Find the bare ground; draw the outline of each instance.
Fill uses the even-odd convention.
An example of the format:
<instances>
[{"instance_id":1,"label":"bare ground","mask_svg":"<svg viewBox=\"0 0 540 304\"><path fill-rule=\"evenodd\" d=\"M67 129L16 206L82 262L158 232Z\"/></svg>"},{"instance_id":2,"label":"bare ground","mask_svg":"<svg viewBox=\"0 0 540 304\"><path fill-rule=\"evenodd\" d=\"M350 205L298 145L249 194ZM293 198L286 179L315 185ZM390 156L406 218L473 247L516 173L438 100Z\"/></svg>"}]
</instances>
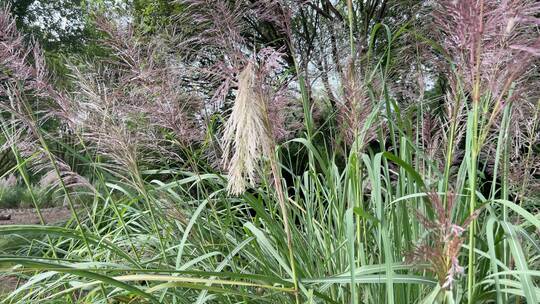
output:
<instances>
[{"instance_id":1,"label":"bare ground","mask_svg":"<svg viewBox=\"0 0 540 304\"><path fill-rule=\"evenodd\" d=\"M2 283L0 283L0 298L1 298L3 294L7 294L15 289L17 285L17 279L16 277L8 276L6 277L2 277Z\"/></svg>"},{"instance_id":2,"label":"bare ground","mask_svg":"<svg viewBox=\"0 0 540 304\"><path fill-rule=\"evenodd\" d=\"M0 220L0 225L17 224L41 224L37 213L35 209L0 209L0 218L4 215L11 215L11 219L7 220ZM70 209L63 207L55 207L53 208L48 208L40 209L45 222L45 224L53 224L58 222L68 220L71 215Z\"/></svg>"},{"instance_id":3,"label":"bare ground","mask_svg":"<svg viewBox=\"0 0 540 304\"><path fill-rule=\"evenodd\" d=\"M0 220L0 225L19 224L41 224L37 213L35 209L0 209L0 218L6 216L10 216L10 220ZM65 207L55 207L53 208L48 208L40 209L46 225L47 224L52 224L67 220L71 217L71 213L69 209ZM17 278L10 276L0 277L1 280L0 285L0 299L4 293L5 294L13 290L17 285Z\"/></svg>"}]
</instances>

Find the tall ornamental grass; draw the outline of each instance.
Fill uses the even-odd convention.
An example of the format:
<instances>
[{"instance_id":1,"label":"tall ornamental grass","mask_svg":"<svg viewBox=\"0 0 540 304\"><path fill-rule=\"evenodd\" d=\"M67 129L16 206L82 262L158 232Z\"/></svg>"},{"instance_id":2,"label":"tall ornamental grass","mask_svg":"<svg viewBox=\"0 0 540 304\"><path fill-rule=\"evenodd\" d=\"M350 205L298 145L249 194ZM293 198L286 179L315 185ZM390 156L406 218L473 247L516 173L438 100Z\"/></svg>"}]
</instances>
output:
<instances>
[{"instance_id":1,"label":"tall ornamental grass","mask_svg":"<svg viewBox=\"0 0 540 304\"><path fill-rule=\"evenodd\" d=\"M39 45L18 32L7 7L0 12L0 85L2 150L13 155L15 163L4 175L17 174L30 190L41 177L62 195L73 216L66 224L16 225L0 225L0 278L15 278L18 284L0 297L0 303L538 303L539 299L540 226L538 188L538 123L540 104L534 84L538 84L539 23L540 5L532 1L439 1L418 7L417 19L395 26L373 22L365 42L356 36L358 4L348 0L331 12L327 4L301 3L331 15L344 14L344 33L333 36L321 51L345 53L342 59L320 64L334 78L321 80L326 94L315 96L310 78L310 63L294 30L300 12L296 4L278 1L183 1L185 12L173 20L191 22L192 37L139 37L134 27L97 17L95 22L105 36L102 42L110 57L68 59L70 86L56 88ZM246 34L251 23L272 24L284 47L254 44ZM438 95L425 87L439 72L447 83L446 90ZM409 64L414 80L408 82L402 65ZM334 24L322 24L320 31L333 30ZM79 203L78 197L93 198L91 202ZM39 215L40 200L33 198Z\"/></svg>"}]
</instances>

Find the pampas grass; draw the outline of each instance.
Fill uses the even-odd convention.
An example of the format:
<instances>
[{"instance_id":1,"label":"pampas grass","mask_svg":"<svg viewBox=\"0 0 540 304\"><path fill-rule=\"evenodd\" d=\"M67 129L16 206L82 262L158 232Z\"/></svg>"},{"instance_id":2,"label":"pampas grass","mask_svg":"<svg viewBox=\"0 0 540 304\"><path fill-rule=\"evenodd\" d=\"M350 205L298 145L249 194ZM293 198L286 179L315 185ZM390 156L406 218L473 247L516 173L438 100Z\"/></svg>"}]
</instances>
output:
<instances>
[{"instance_id":1,"label":"pampas grass","mask_svg":"<svg viewBox=\"0 0 540 304\"><path fill-rule=\"evenodd\" d=\"M224 162L228 169L229 175L229 180L228 189L229 193L237 195L245 191L247 183L254 187L257 179L256 172L261 160L265 157L268 158L273 151L273 142L268 124L268 116L266 102L266 98L257 92L256 72L254 63L249 62L238 77L238 90L231 113L225 127L223 136L224 154L226 158Z\"/></svg>"},{"instance_id":2,"label":"pampas grass","mask_svg":"<svg viewBox=\"0 0 540 304\"><path fill-rule=\"evenodd\" d=\"M443 1L434 3L435 15L426 15L427 4L416 15L440 31L384 18L400 24L373 24L376 19L363 14L384 2L347 2L348 8L325 1L316 2L186 0L185 31L195 33L182 43L172 28L153 38L139 32L136 25L119 27L100 18L97 24L107 36L100 42L109 53L105 57L71 60L69 92L58 91L48 79L44 55L18 34L6 10L1 13L0 43L12 49L0 51L0 99L4 150L17 160L12 169L30 190L40 181L63 189L75 220L58 226L34 225L0 225L0 276L16 276L22 285L0 299L0 303L97 303L120 302L155 303L435 303L537 303L539 281L534 270L540 266L538 201L524 189L537 182L538 105L523 112L517 100L535 101L533 83L535 44L538 7L526 1ZM351 58L348 71L338 58L322 63L325 87L337 86L330 113L316 125L312 123L313 100L317 99L318 75L312 72L313 54L308 47L319 40L321 57L330 47L335 55ZM416 81L396 76L394 66L423 70L424 51L437 61ZM92 203L75 206L70 190L87 184L92 187ZM423 51L402 59L396 48L407 34L406 45ZM517 112L530 121L526 128L511 125ZM510 188L510 179L523 180L522 189ZM428 90L430 78L448 81ZM524 153L525 163L520 165L511 155ZM291 115L296 104L305 115ZM497 20L491 11L508 14ZM421 35L437 31L430 41ZM305 125L299 133L288 126ZM80 169L82 179L68 173ZM358 34L371 30L365 41ZM515 46L495 47L506 41Z\"/></svg>"}]
</instances>

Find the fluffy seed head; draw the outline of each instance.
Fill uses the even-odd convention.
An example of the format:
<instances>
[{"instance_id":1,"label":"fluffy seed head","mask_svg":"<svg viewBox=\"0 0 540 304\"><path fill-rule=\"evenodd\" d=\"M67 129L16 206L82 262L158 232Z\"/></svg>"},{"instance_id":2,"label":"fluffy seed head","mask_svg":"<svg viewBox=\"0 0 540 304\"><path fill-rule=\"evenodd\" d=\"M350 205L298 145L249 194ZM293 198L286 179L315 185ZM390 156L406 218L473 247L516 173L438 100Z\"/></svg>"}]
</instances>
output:
<instances>
[{"instance_id":1,"label":"fluffy seed head","mask_svg":"<svg viewBox=\"0 0 540 304\"><path fill-rule=\"evenodd\" d=\"M406 259L408 263L423 263L428 262L430 270L436 274L442 288L448 290L452 289L454 282L458 275L463 273L463 269L459 264L458 256L463 243L463 239L462 235L470 224L472 220L478 216L480 209L478 209L460 225L456 224L452 221L452 213L455 201L455 195L448 192L446 204L445 205L436 192L429 192L427 195L432 206L435 218L431 220L416 210L417 218L427 231L427 233L421 241L415 245L412 251L408 253Z\"/></svg>"},{"instance_id":2,"label":"fluffy seed head","mask_svg":"<svg viewBox=\"0 0 540 304\"><path fill-rule=\"evenodd\" d=\"M242 72L238 75L238 91L234 103L230 117L226 124L223 138L224 146L225 164L228 168L229 176L228 192L232 194L239 194L244 191L248 183L254 185L256 178L256 169L261 158L271 153L272 142L271 133L267 121L266 101L264 96L257 90L256 71L255 63L249 62Z\"/></svg>"}]
</instances>

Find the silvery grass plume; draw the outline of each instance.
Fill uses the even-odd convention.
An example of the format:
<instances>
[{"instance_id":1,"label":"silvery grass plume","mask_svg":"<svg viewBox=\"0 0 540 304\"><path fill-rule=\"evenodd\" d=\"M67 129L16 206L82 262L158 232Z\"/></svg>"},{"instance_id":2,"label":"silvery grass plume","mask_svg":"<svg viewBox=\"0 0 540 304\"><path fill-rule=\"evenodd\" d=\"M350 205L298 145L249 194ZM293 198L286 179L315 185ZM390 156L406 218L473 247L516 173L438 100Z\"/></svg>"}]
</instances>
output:
<instances>
[{"instance_id":1,"label":"silvery grass plume","mask_svg":"<svg viewBox=\"0 0 540 304\"><path fill-rule=\"evenodd\" d=\"M225 126L223 138L225 164L228 168L229 174L229 181L227 189L230 194L237 195L245 191L247 184L255 185L256 179L256 172L260 163L264 158L268 158L281 213L289 251L289 259L295 290L296 303L299 303L298 292L298 284L293 252L292 236L289 226L288 214L285 195L282 187L281 176L277 159L274 151L276 147L274 126L278 126L276 120L273 121L268 109L271 106L276 106L279 101L283 101L283 95L274 89L269 79L277 71L282 67L282 54L270 48L265 48L259 52L257 57L247 61L247 64L238 75L238 89L231 114Z\"/></svg>"},{"instance_id":2,"label":"silvery grass plume","mask_svg":"<svg viewBox=\"0 0 540 304\"><path fill-rule=\"evenodd\" d=\"M368 143L376 138L376 134L377 124L375 124L369 119L375 109L371 100L369 99L366 87L359 71L354 68L355 65L351 62L348 66L347 70L343 78L343 93L342 102L338 105L340 126L342 132L346 143L350 145L360 137L363 141L358 143L361 150Z\"/></svg>"},{"instance_id":3,"label":"silvery grass plume","mask_svg":"<svg viewBox=\"0 0 540 304\"><path fill-rule=\"evenodd\" d=\"M482 87L491 91L494 97L505 93L510 83L526 76L530 73L531 63L535 56L540 56L540 37L535 28L540 24L538 16L540 12L540 5L537 1L527 0L464 0L460 1L450 0L437 1L434 16L435 24L442 32L440 37L445 51L457 68L467 90L471 91L475 81L479 80Z\"/></svg>"},{"instance_id":4,"label":"silvery grass plume","mask_svg":"<svg viewBox=\"0 0 540 304\"><path fill-rule=\"evenodd\" d=\"M535 152L535 147L540 147L540 97L537 102L530 111L525 112L524 115L529 115L525 126L525 132L518 133L518 131L513 131L512 134L523 134L514 141L511 156L509 170L509 179L512 183L511 184L518 194L516 199L521 200L525 197L533 197L540 198L540 153L536 150Z\"/></svg>"},{"instance_id":5,"label":"silvery grass plume","mask_svg":"<svg viewBox=\"0 0 540 304\"><path fill-rule=\"evenodd\" d=\"M22 34L16 29L15 20L11 16L9 7L0 8L0 109L10 119L1 121L2 132L6 139L1 148L3 152L10 150L30 160L30 169L39 176L51 180L51 185L58 187L61 183L68 188L83 186L93 189L90 183L83 177L78 174L58 156L46 149L41 129L52 119L62 122L66 117L66 110L70 108L69 99L49 82L49 75L42 50L35 42L26 43Z\"/></svg>"},{"instance_id":6,"label":"silvery grass plume","mask_svg":"<svg viewBox=\"0 0 540 304\"><path fill-rule=\"evenodd\" d=\"M232 156L224 163L228 167L229 177L228 191L232 194L239 194L244 191L248 183L253 186L256 182L256 171L260 160L264 157L272 153L273 143L268 123L268 114L266 110L266 100L257 91L257 87L255 65L253 62L249 62L242 72L238 76L238 90L230 116L226 124L223 136L224 154L227 158L232 152Z\"/></svg>"},{"instance_id":7,"label":"silvery grass plume","mask_svg":"<svg viewBox=\"0 0 540 304\"><path fill-rule=\"evenodd\" d=\"M36 43L27 44L23 35L17 30L15 19L10 16L10 6L0 8L0 64L2 68L0 76L0 82L4 88L2 91L6 91L5 84L18 82L24 86L24 90L32 91L40 95L45 93L46 81L46 71L44 68L44 61L42 52Z\"/></svg>"},{"instance_id":8,"label":"silvery grass plume","mask_svg":"<svg viewBox=\"0 0 540 304\"><path fill-rule=\"evenodd\" d=\"M488 100L489 107L485 114L488 118L488 128L494 124L504 105L523 98L533 86L528 87L527 82L537 71L535 62L540 54L540 36L536 28L540 23L540 2L528 0L480 0L466 0L460 1L444 0L436 2L434 17L435 26L441 30L440 39L444 48L445 55L455 67L458 79L451 80L457 88L454 90L462 90L472 95L473 101L477 101L481 97ZM515 83L519 84L512 88Z\"/></svg>"},{"instance_id":9,"label":"silvery grass plume","mask_svg":"<svg viewBox=\"0 0 540 304\"><path fill-rule=\"evenodd\" d=\"M416 130L417 138L420 138L420 144L427 156L438 166L441 171L443 170L445 156L444 154L445 150L440 148L445 141L445 136L443 128L444 124L439 117L437 117L431 113L427 112L419 114L421 122L420 130ZM424 168L423 173L427 178L429 170ZM423 162L421 162L423 167Z\"/></svg>"},{"instance_id":10,"label":"silvery grass plume","mask_svg":"<svg viewBox=\"0 0 540 304\"><path fill-rule=\"evenodd\" d=\"M178 18L193 25L198 33L195 42L198 46L204 46L207 52L210 48L228 56L228 60L233 63L240 63L245 62L246 49L252 47L252 40L270 33L257 33L252 29L254 25L264 23L274 25L281 35L286 36L277 38L289 39L291 35L292 12L285 1L271 0L237 1L215 0L211 1L205 0L176 0L185 6L185 10ZM234 64L233 69L239 66Z\"/></svg>"},{"instance_id":11,"label":"silvery grass plume","mask_svg":"<svg viewBox=\"0 0 540 304\"><path fill-rule=\"evenodd\" d=\"M270 79L283 68L282 58L283 54L270 48L260 50L255 59L248 60L245 66L238 75L237 83L238 87L230 116L225 126L222 141L224 149L224 164L228 169L230 180L228 188L230 193L238 194L244 191L247 185L255 185L257 179L256 172L260 161L271 156L275 147L275 143L287 136L289 130L285 130L286 120L286 111L292 108L288 105L291 99L286 86L282 85L275 88L275 83Z\"/></svg>"},{"instance_id":12,"label":"silvery grass plume","mask_svg":"<svg viewBox=\"0 0 540 304\"><path fill-rule=\"evenodd\" d=\"M276 49L269 47L256 51L252 51L254 44L263 34L254 31L254 25L265 23L273 24L281 34L287 36L290 31L290 12L287 5L283 5L280 1L235 1L179 0L186 5L186 9L179 17L193 25L197 34L193 42L191 50L197 60L198 73L202 75L207 87L214 88L207 98L209 102L205 105L205 109L209 109L209 114L220 113L228 108L230 100L238 97L233 92L238 88L239 76L251 62L254 69L258 90L265 93L256 93L267 98L267 114L272 126L271 130L273 138L276 142L280 142L302 126L298 121L302 111L300 103L296 103L293 97L295 93L289 84L293 80L287 77L279 80L277 76L283 75L285 63L284 48ZM221 166L223 162L213 162L214 159L222 160L223 151L216 149L206 149L206 157L212 165ZM228 153L232 152L234 147L230 147Z\"/></svg>"},{"instance_id":13,"label":"silvery grass plume","mask_svg":"<svg viewBox=\"0 0 540 304\"><path fill-rule=\"evenodd\" d=\"M0 148L0 151L10 152L20 155L23 159L28 160L28 168L34 175L41 177L39 183L54 189L60 189L64 187L71 190L79 187L83 187L95 193L95 190L91 183L85 178L76 172L60 157L49 150L46 145L41 130L46 121L44 118L39 119L28 108L27 104L28 102L20 91L18 91L18 87L7 85L0 89L0 97L3 95L8 98L10 106L2 104L2 112L12 117L10 120L4 120L0 123L2 132L6 140Z\"/></svg>"},{"instance_id":14,"label":"silvery grass plume","mask_svg":"<svg viewBox=\"0 0 540 304\"><path fill-rule=\"evenodd\" d=\"M72 114L74 125L84 141L87 152L100 157L100 166L120 178L130 182L132 177L129 173L138 172L141 166L158 162L161 155L165 155L165 151L161 145L162 139L154 128L151 128L147 118L135 105L126 103L125 95L115 90L115 86L106 79L99 78L105 74L100 75L87 72L82 72L72 66L72 71L77 89L73 96L78 100L76 107L77 111Z\"/></svg>"},{"instance_id":15,"label":"silvery grass plume","mask_svg":"<svg viewBox=\"0 0 540 304\"><path fill-rule=\"evenodd\" d=\"M251 51L255 45L260 45L259 40L264 40L266 34L257 31L256 26L263 24L273 25L280 36L275 39L280 41L276 44L269 44L274 48L286 54L287 46L275 46L283 42L282 39L288 40L290 36L291 12L286 4L276 0L234 1L219 0L215 1L201 0L177 0L187 8L177 17L192 25L197 33L193 40L189 41L192 51L200 61L196 67L204 73L209 84L217 86L211 100L219 106L222 106L230 91L235 85L235 78L246 65L249 60Z\"/></svg>"},{"instance_id":16,"label":"silvery grass plume","mask_svg":"<svg viewBox=\"0 0 540 304\"><path fill-rule=\"evenodd\" d=\"M102 161L100 165L121 178L133 178L129 173L138 172L143 168L166 162L185 162L179 151L201 140L204 128L198 118L202 109L202 104L198 98L182 91L182 73L176 69L178 62L182 60L181 54L177 54L164 43L162 37L145 38L137 36L136 29L129 25L122 27L105 18L97 17L97 27L107 35L100 43L112 51L112 57L85 64L88 70L83 70L72 64L71 69L76 91L72 94L77 101L71 114L74 127L82 136L88 149L101 157Z\"/></svg>"},{"instance_id":17,"label":"silvery grass plume","mask_svg":"<svg viewBox=\"0 0 540 304\"><path fill-rule=\"evenodd\" d=\"M64 114L70 109L70 101L64 93L57 90L49 80L49 72L45 63L45 57L41 48L36 42L22 35L16 28L16 20L10 15L10 6L0 7L0 65L2 68L0 71L0 98L7 98L7 91L14 88L22 94L23 93L33 97L31 106L33 111L45 107L49 111L38 113L37 118L44 121L54 116L58 118L65 119L69 118ZM12 110L22 111L21 104L10 104ZM2 102L2 107L6 107L6 103Z\"/></svg>"},{"instance_id":18,"label":"silvery grass plume","mask_svg":"<svg viewBox=\"0 0 540 304\"><path fill-rule=\"evenodd\" d=\"M482 101L483 105L480 115L483 126L479 136L479 146L484 146L480 157L490 163L494 158L497 140L491 140L497 136L500 129L500 116L504 109L511 106L510 140L515 148L511 156L513 163L520 164L512 169L517 169L523 173L517 175L528 174L529 168L525 168L528 161L521 158L526 154L519 152L536 143L530 141L528 136L522 133L534 122L535 104L539 96L538 59L540 55L540 36L538 29L540 22L540 2L531 0L464 0L460 1L443 0L435 2L433 17L434 24L440 31L437 38L442 44L445 56L450 62L438 60L449 74L450 92L445 100L449 120L457 126L456 137L452 146L459 150L460 140L464 137L466 113L470 103ZM463 151L456 151L455 156L459 156Z\"/></svg>"},{"instance_id":19,"label":"silvery grass plume","mask_svg":"<svg viewBox=\"0 0 540 304\"><path fill-rule=\"evenodd\" d=\"M136 29L131 26L123 29L112 21L102 18L97 18L98 29L106 33L108 37L101 44L112 49L114 58L106 63L112 69L122 71L114 84L114 95L123 99L122 102L133 107L132 111L145 115L153 127L166 129L174 134L181 143L187 145L197 142L201 139L204 128L197 118L201 113L203 105L199 98L187 92L182 89L184 74L180 63L185 60L184 54L177 52L166 41L179 39L174 32L164 31L162 36L147 38L137 36Z\"/></svg>"},{"instance_id":20,"label":"silvery grass plume","mask_svg":"<svg viewBox=\"0 0 540 304\"><path fill-rule=\"evenodd\" d=\"M427 234L414 247L412 251L406 254L406 263L411 264L417 264L428 263L428 268L435 273L442 288L448 290L452 289L454 282L459 274L463 274L463 267L459 265L459 255L463 241L462 235L468 227L473 219L477 218L481 210L479 208L460 225L453 222L452 218L452 214L456 199L454 193L447 193L447 203L445 205L436 192L429 192L427 195L433 209L435 218L432 220L427 217L418 211L416 211L416 215L419 221L427 230Z\"/></svg>"}]
</instances>

